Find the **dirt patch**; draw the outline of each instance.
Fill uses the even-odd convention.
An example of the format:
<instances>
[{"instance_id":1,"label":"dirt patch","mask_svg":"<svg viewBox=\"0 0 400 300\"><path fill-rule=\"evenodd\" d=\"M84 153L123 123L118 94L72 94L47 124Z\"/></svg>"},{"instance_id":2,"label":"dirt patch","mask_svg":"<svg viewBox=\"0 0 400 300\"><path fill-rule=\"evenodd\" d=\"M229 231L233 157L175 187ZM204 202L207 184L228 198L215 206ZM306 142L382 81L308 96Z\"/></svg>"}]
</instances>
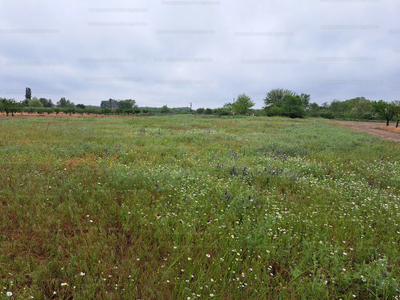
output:
<instances>
[{"instance_id":1,"label":"dirt patch","mask_svg":"<svg viewBox=\"0 0 400 300\"><path fill-rule=\"evenodd\" d=\"M396 132L394 126L389 126L389 128L384 129L380 129L386 127L386 123L370 122L347 121L331 121L334 123L339 124L346 127L354 129L354 130L366 132L372 135L378 136L383 139L391 140L396 142L400 142L400 132Z\"/></svg>"}]
</instances>

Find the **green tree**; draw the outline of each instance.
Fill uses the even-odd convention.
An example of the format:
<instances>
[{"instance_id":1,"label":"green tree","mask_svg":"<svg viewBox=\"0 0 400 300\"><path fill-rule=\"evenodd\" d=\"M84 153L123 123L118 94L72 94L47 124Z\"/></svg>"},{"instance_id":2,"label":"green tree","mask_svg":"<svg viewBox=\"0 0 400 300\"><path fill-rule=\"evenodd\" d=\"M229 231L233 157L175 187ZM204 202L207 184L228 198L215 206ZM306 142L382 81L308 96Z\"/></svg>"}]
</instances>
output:
<instances>
[{"instance_id":1,"label":"green tree","mask_svg":"<svg viewBox=\"0 0 400 300\"><path fill-rule=\"evenodd\" d=\"M232 104L232 109L235 113L240 114L245 114L249 112L251 107L253 107L255 104L251 99L250 97L244 94L242 94L238 96L237 100L233 103Z\"/></svg>"},{"instance_id":2,"label":"green tree","mask_svg":"<svg viewBox=\"0 0 400 300\"><path fill-rule=\"evenodd\" d=\"M266 107L274 106L279 107L281 107L284 101L285 96L289 95L294 96L296 95L296 93L292 91L285 89L280 89L274 89L269 92L264 100L265 106Z\"/></svg>"},{"instance_id":3,"label":"green tree","mask_svg":"<svg viewBox=\"0 0 400 300\"><path fill-rule=\"evenodd\" d=\"M31 89L28 87L26 87L26 90L25 99L30 100L31 100Z\"/></svg>"},{"instance_id":4,"label":"green tree","mask_svg":"<svg viewBox=\"0 0 400 300\"><path fill-rule=\"evenodd\" d=\"M329 111L337 118L343 117L343 116L348 109L348 103L338 100L334 99L330 104L328 108Z\"/></svg>"},{"instance_id":5,"label":"green tree","mask_svg":"<svg viewBox=\"0 0 400 300\"><path fill-rule=\"evenodd\" d=\"M76 107L77 108L84 110L86 107L84 104L77 104Z\"/></svg>"},{"instance_id":6,"label":"green tree","mask_svg":"<svg viewBox=\"0 0 400 300\"><path fill-rule=\"evenodd\" d=\"M289 95L285 95L283 103L281 107L282 114L291 118L304 118L306 114L306 112L304 108L303 107L303 101L301 97L302 96L295 95L297 96Z\"/></svg>"},{"instance_id":7,"label":"green tree","mask_svg":"<svg viewBox=\"0 0 400 300\"><path fill-rule=\"evenodd\" d=\"M137 107L136 105L136 101L131 99L127 99L129 100L123 100L118 102L118 108L123 109L123 110L135 108Z\"/></svg>"},{"instance_id":8,"label":"green tree","mask_svg":"<svg viewBox=\"0 0 400 300\"><path fill-rule=\"evenodd\" d=\"M265 114L270 117L275 116L281 116L282 114L281 108L276 106L269 106L271 107L266 107L265 110Z\"/></svg>"},{"instance_id":9,"label":"green tree","mask_svg":"<svg viewBox=\"0 0 400 300\"><path fill-rule=\"evenodd\" d=\"M37 99L33 99L28 102L29 107L43 107L43 106L42 102Z\"/></svg>"},{"instance_id":10,"label":"green tree","mask_svg":"<svg viewBox=\"0 0 400 300\"><path fill-rule=\"evenodd\" d=\"M19 103L14 100L16 99L12 99L0 98L0 111L2 111L6 112L7 117L8 116L10 112L14 117L14 113L22 109L23 105L22 103Z\"/></svg>"},{"instance_id":11,"label":"green tree","mask_svg":"<svg viewBox=\"0 0 400 300\"><path fill-rule=\"evenodd\" d=\"M398 127L400 120L400 100L396 100L394 101L393 101L395 116L394 115L396 122L396 128Z\"/></svg>"},{"instance_id":12,"label":"green tree","mask_svg":"<svg viewBox=\"0 0 400 300\"><path fill-rule=\"evenodd\" d=\"M213 112L211 108L207 108L206 110L205 108L204 114L209 115L211 115Z\"/></svg>"},{"instance_id":13,"label":"green tree","mask_svg":"<svg viewBox=\"0 0 400 300\"><path fill-rule=\"evenodd\" d=\"M309 107L307 111L308 116L312 117L316 117L320 116L320 108L318 104L316 103L311 103L309 106Z\"/></svg>"},{"instance_id":14,"label":"green tree","mask_svg":"<svg viewBox=\"0 0 400 300\"><path fill-rule=\"evenodd\" d=\"M356 104L355 105L351 110L350 112L353 117L358 119L362 117L364 114L369 113L372 109L372 105L366 102L360 102Z\"/></svg>"},{"instance_id":15,"label":"green tree","mask_svg":"<svg viewBox=\"0 0 400 300\"><path fill-rule=\"evenodd\" d=\"M66 108L67 106L67 100L63 97L57 102L57 106L58 105L62 108Z\"/></svg>"},{"instance_id":16,"label":"green tree","mask_svg":"<svg viewBox=\"0 0 400 300\"><path fill-rule=\"evenodd\" d=\"M161 109L161 113L168 113L172 110L166 105L164 105Z\"/></svg>"},{"instance_id":17,"label":"green tree","mask_svg":"<svg viewBox=\"0 0 400 300\"><path fill-rule=\"evenodd\" d=\"M198 108L196 111L197 114L203 114L205 110L204 108Z\"/></svg>"},{"instance_id":18,"label":"green tree","mask_svg":"<svg viewBox=\"0 0 400 300\"><path fill-rule=\"evenodd\" d=\"M229 103L225 103L223 106L223 108L228 108L226 109L232 110L232 103L228 102Z\"/></svg>"},{"instance_id":19,"label":"green tree","mask_svg":"<svg viewBox=\"0 0 400 300\"><path fill-rule=\"evenodd\" d=\"M302 106L305 110L306 109L309 107L310 103L310 96L311 95L302 93L300 96L300 97L302 101Z\"/></svg>"},{"instance_id":20,"label":"green tree","mask_svg":"<svg viewBox=\"0 0 400 300\"><path fill-rule=\"evenodd\" d=\"M389 126L389 121L394 117L395 113L395 104L391 103L388 103L382 100L378 100L380 101L376 101L372 102L373 111L379 114L379 116L386 120L386 126Z\"/></svg>"}]
</instances>

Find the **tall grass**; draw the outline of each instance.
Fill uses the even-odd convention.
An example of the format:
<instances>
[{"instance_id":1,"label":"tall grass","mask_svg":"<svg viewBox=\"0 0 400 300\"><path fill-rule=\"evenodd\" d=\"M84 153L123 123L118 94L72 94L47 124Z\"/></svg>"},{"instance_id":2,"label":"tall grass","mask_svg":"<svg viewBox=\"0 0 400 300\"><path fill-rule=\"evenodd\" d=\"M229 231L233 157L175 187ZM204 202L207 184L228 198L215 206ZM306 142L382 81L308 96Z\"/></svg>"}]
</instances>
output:
<instances>
[{"instance_id":1,"label":"tall grass","mask_svg":"<svg viewBox=\"0 0 400 300\"><path fill-rule=\"evenodd\" d=\"M182 115L163 117L131 118L82 118L0 119L0 208L1 212L0 259L0 280L2 297L9 291L14 299L180 299L392 299L399 295L399 252L400 235L398 206L400 198L399 144L340 127L323 120L294 120L279 118L221 118Z\"/></svg>"}]
</instances>

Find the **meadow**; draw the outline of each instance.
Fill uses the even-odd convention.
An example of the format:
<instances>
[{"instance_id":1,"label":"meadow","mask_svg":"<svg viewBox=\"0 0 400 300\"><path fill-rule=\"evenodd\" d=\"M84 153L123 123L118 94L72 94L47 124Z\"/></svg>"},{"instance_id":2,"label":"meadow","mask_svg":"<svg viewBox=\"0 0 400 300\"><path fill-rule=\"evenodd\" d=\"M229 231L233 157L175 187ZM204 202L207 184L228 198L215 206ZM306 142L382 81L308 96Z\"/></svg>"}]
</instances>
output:
<instances>
[{"instance_id":1,"label":"meadow","mask_svg":"<svg viewBox=\"0 0 400 300\"><path fill-rule=\"evenodd\" d=\"M52 118L0 118L0 299L389 299L398 299L400 295L400 212L400 144L342 127L324 119L299 119L256 117L211 117L189 115L109 118L74 117Z\"/></svg>"}]
</instances>

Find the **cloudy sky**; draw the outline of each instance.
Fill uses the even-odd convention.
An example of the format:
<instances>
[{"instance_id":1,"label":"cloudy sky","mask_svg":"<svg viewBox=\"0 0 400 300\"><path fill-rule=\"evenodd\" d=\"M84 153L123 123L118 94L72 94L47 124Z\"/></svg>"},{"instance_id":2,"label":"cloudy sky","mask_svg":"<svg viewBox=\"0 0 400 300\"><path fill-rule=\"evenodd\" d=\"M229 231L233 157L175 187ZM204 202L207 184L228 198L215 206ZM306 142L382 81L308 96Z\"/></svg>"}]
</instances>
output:
<instances>
[{"instance_id":1,"label":"cloudy sky","mask_svg":"<svg viewBox=\"0 0 400 300\"><path fill-rule=\"evenodd\" d=\"M270 89L281 88L311 95L311 101L320 104L334 100L344 100L360 96L373 100L383 99L389 101L400 99L400 24L398 20L400 2L395 0L291 0L203 1L115 0L111 1L65 0L0 0L0 97L13 98L19 101L24 99L26 86L32 88L32 96L50 98L56 103L63 96L76 104L99 105L101 100L114 99L135 99L139 106L152 106L187 107L192 103L193 107L218 108L242 93L248 94L260 109L264 106L263 100Z\"/></svg>"}]
</instances>

